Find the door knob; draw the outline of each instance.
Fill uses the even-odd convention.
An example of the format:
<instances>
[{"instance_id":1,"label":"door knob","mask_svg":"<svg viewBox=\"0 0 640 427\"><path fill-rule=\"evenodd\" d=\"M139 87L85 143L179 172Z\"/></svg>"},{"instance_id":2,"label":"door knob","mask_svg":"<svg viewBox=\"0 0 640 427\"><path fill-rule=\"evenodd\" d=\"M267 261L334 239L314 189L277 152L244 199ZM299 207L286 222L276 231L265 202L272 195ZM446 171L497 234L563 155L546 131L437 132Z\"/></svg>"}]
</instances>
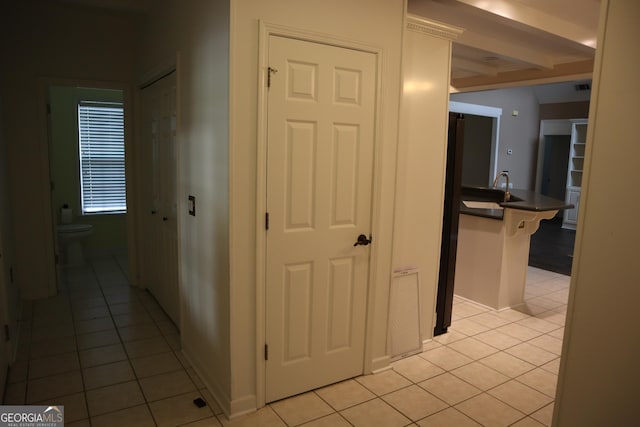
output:
<instances>
[{"instance_id":1,"label":"door knob","mask_svg":"<svg viewBox=\"0 0 640 427\"><path fill-rule=\"evenodd\" d=\"M353 246L355 247L356 246L360 245L365 246L369 245L372 241L371 238L367 238L367 236L363 234L360 234L357 239Z\"/></svg>"}]
</instances>

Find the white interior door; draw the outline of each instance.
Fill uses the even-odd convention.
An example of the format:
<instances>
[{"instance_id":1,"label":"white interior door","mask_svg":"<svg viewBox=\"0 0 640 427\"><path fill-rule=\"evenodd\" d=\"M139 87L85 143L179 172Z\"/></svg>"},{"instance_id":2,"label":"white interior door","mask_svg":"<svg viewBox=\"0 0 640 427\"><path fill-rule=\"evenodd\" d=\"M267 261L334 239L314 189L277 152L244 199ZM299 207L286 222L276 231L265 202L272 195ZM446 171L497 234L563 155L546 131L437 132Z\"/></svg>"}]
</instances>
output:
<instances>
[{"instance_id":1,"label":"white interior door","mask_svg":"<svg viewBox=\"0 0 640 427\"><path fill-rule=\"evenodd\" d=\"M269 214L266 253L266 335L268 350L266 365L266 401L272 401L358 375L363 372L366 306L369 263L369 246L353 246L360 234L370 236L376 84L376 56L370 53L276 36L270 36L269 47L270 87L268 97L267 207Z\"/></svg>"},{"instance_id":2,"label":"white interior door","mask_svg":"<svg viewBox=\"0 0 640 427\"><path fill-rule=\"evenodd\" d=\"M177 235L177 164L176 131L176 83L175 72L142 90L144 151L142 162L145 175L143 180L145 203L147 207L145 226L145 284L175 324L179 326L179 311Z\"/></svg>"}]
</instances>

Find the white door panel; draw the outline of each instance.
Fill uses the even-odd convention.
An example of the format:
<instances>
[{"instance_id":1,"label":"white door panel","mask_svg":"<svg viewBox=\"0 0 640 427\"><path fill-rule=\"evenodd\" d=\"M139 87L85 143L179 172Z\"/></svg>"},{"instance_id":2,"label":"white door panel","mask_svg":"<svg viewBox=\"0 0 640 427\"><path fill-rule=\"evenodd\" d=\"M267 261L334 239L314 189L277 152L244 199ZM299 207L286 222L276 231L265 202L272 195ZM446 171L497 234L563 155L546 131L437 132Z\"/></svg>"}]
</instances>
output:
<instances>
[{"instance_id":1,"label":"white door panel","mask_svg":"<svg viewBox=\"0 0 640 427\"><path fill-rule=\"evenodd\" d=\"M280 37L271 36L269 47L269 66L279 71L272 73L268 102L267 206L270 222L267 238L266 332L269 354L266 370L267 402L361 374L363 369L369 254L368 246L353 246L359 234L370 234L375 100L375 54Z\"/></svg>"}]
</instances>

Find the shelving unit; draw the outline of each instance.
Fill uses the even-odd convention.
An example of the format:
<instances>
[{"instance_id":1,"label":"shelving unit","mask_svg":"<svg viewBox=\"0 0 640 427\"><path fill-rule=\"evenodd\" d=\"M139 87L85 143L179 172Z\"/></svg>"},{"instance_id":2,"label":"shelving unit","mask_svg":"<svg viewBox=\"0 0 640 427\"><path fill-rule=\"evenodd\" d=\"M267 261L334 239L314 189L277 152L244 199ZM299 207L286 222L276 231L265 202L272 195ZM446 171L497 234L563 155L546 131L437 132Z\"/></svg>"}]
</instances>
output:
<instances>
[{"instance_id":1,"label":"shelving unit","mask_svg":"<svg viewBox=\"0 0 640 427\"><path fill-rule=\"evenodd\" d=\"M574 208L564 210L563 228L576 229L578 216L583 174L588 123L587 119L572 120L571 142L568 166L567 181L566 202L574 205Z\"/></svg>"}]
</instances>

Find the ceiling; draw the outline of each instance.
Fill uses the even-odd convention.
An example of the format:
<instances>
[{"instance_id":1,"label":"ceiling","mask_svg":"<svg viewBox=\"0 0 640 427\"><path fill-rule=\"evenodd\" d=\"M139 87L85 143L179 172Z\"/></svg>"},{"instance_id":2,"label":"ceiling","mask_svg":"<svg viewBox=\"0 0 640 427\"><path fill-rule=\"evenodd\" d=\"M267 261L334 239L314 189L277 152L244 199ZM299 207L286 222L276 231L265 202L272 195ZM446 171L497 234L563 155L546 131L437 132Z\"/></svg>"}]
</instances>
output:
<instances>
[{"instance_id":1,"label":"ceiling","mask_svg":"<svg viewBox=\"0 0 640 427\"><path fill-rule=\"evenodd\" d=\"M409 0L409 13L462 28L465 32L453 43L451 80L452 92L468 91L529 84L558 82L589 79L593 70L600 5L600 0Z\"/></svg>"},{"instance_id":2,"label":"ceiling","mask_svg":"<svg viewBox=\"0 0 640 427\"><path fill-rule=\"evenodd\" d=\"M463 92L505 87L574 81L588 81L591 77L594 61L600 5L600 0L408 0L409 13L462 28L464 32L453 43L452 55L451 92ZM153 5L153 0L58 0L82 5L140 13L148 12ZM572 84L565 86L566 91L573 88ZM557 91L561 86L551 86Z\"/></svg>"}]
</instances>

